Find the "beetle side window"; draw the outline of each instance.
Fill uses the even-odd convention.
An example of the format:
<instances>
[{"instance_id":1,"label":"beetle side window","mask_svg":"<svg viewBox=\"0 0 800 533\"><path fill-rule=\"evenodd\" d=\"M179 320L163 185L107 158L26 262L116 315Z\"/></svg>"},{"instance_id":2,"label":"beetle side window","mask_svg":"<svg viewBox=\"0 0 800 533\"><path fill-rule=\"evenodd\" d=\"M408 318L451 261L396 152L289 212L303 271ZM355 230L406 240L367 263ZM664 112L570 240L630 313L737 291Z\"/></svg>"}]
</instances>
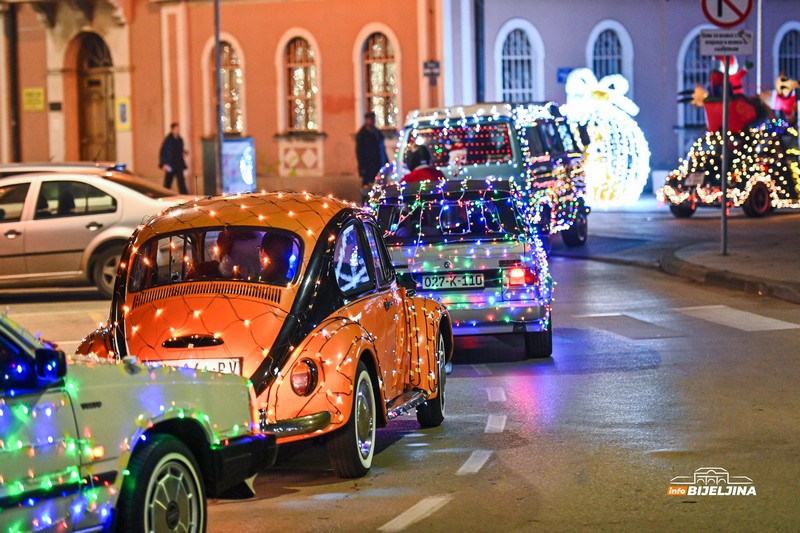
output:
<instances>
[{"instance_id":1,"label":"beetle side window","mask_svg":"<svg viewBox=\"0 0 800 533\"><path fill-rule=\"evenodd\" d=\"M389 255L381 238L379 230L372 223L365 223L366 232L374 264L379 286L384 286L392 282L394 275Z\"/></svg>"},{"instance_id":2,"label":"beetle side window","mask_svg":"<svg viewBox=\"0 0 800 533\"><path fill-rule=\"evenodd\" d=\"M374 284L367 267L367 257L359 238L357 224L351 223L342 230L337 240L334 251L334 273L338 286L345 295L355 295L371 288Z\"/></svg>"},{"instance_id":3,"label":"beetle side window","mask_svg":"<svg viewBox=\"0 0 800 533\"><path fill-rule=\"evenodd\" d=\"M0 222L16 222L20 221L21 216L24 203L29 187L29 183L9 185L0 187Z\"/></svg>"}]
</instances>

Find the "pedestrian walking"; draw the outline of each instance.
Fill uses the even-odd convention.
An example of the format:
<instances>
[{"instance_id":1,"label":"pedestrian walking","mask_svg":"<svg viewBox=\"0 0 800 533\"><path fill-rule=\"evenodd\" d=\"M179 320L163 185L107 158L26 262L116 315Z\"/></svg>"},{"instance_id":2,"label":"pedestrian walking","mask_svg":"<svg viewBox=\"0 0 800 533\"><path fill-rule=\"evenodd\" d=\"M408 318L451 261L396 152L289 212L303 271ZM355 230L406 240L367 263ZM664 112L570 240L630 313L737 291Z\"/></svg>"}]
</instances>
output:
<instances>
[{"instance_id":1,"label":"pedestrian walking","mask_svg":"<svg viewBox=\"0 0 800 533\"><path fill-rule=\"evenodd\" d=\"M362 182L362 197L366 198L366 196L374 183L376 176L382 167L387 161L383 134L375 125L376 116L374 112L367 112L364 116L364 124L357 133L356 138L356 153L358 165L358 172Z\"/></svg>"},{"instance_id":2,"label":"pedestrian walking","mask_svg":"<svg viewBox=\"0 0 800 533\"><path fill-rule=\"evenodd\" d=\"M170 124L170 132L165 138L160 148L159 163L159 167L165 172L164 181L164 187L170 189L174 177L177 181L178 187L180 194L187 194L187 189L184 176L184 172L187 166L184 158L189 152L185 150L183 140L179 134L179 126L177 122Z\"/></svg>"}]
</instances>

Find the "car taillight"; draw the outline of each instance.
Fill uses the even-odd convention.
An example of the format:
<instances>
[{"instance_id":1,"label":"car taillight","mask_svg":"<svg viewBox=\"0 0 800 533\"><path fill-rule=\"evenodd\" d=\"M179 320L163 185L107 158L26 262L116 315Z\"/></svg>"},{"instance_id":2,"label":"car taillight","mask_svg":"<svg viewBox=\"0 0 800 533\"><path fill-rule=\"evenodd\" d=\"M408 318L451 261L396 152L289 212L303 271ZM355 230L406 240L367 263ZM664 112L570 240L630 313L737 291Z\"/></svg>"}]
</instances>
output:
<instances>
[{"instance_id":1,"label":"car taillight","mask_svg":"<svg viewBox=\"0 0 800 533\"><path fill-rule=\"evenodd\" d=\"M537 283L538 279L536 272L530 269L519 267L515 267L508 271L509 286L516 286L533 285Z\"/></svg>"},{"instance_id":2,"label":"car taillight","mask_svg":"<svg viewBox=\"0 0 800 533\"><path fill-rule=\"evenodd\" d=\"M313 361L306 359L298 361L292 369L290 376L291 385L294 392L300 396L305 396L311 393L316 385L317 377L317 368Z\"/></svg>"}]
</instances>

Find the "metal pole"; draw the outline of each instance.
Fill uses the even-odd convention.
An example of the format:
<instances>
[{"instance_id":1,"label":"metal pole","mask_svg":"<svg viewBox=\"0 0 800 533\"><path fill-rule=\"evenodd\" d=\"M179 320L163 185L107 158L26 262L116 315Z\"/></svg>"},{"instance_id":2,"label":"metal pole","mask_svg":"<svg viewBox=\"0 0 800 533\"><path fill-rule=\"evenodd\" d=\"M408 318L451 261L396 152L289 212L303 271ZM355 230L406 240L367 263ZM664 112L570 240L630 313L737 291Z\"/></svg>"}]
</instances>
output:
<instances>
[{"instance_id":1,"label":"metal pole","mask_svg":"<svg viewBox=\"0 0 800 533\"><path fill-rule=\"evenodd\" d=\"M222 160L224 135L223 114L222 91L222 69L220 31L220 0L214 0L215 43L215 62L216 74L215 78L216 92L216 157L215 165L216 179L215 178L216 189L211 193L216 195L221 191L222 177Z\"/></svg>"},{"instance_id":2,"label":"metal pole","mask_svg":"<svg viewBox=\"0 0 800 533\"><path fill-rule=\"evenodd\" d=\"M763 42L762 33L763 28L762 9L762 0L758 0L757 5L757 29L758 37L756 45L757 45L756 70L756 95L760 94L762 89L762 40Z\"/></svg>"},{"instance_id":3,"label":"metal pole","mask_svg":"<svg viewBox=\"0 0 800 533\"><path fill-rule=\"evenodd\" d=\"M722 116L722 156L720 182L721 194L721 255L727 255L727 222L728 208L727 189L728 159L727 149L728 145L728 128L729 78L730 56L726 55L724 59L723 105Z\"/></svg>"}]
</instances>

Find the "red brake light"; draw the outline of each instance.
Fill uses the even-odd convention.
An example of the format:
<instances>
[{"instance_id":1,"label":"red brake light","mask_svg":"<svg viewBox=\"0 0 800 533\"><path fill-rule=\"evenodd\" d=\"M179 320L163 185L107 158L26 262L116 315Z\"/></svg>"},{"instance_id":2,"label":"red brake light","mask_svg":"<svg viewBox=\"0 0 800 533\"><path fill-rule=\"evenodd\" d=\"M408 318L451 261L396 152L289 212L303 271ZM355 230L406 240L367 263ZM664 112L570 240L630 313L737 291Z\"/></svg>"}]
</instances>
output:
<instances>
[{"instance_id":1,"label":"red brake light","mask_svg":"<svg viewBox=\"0 0 800 533\"><path fill-rule=\"evenodd\" d=\"M509 286L514 286L533 285L537 283L538 279L536 272L530 269L525 269L521 267L515 267L508 272Z\"/></svg>"}]
</instances>

